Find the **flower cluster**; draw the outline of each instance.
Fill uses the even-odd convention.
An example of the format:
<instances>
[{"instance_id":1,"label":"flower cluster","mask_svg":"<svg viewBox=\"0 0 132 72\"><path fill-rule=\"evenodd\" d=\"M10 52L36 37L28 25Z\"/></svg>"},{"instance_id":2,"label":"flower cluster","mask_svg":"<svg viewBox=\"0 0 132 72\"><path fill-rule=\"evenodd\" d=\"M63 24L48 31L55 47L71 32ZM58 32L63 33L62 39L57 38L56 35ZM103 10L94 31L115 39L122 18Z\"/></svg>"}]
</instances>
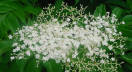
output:
<instances>
[{"instance_id":1,"label":"flower cluster","mask_svg":"<svg viewBox=\"0 0 132 72\"><path fill-rule=\"evenodd\" d=\"M122 33L118 31L117 30L117 26L122 23L119 23L116 18L115 15L110 16L108 12L106 16L101 16L95 17L92 15L86 15L81 14L81 11L78 11L79 14L75 15L76 14L69 15L72 17L66 16L62 16L62 20L60 20L61 16L60 15L57 19L56 17L52 17L52 12L49 12L52 18L48 19L46 18L44 19L44 16L49 14L43 12L38 16L38 20L31 26L24 26L15 33L14 32L13 38L10 34L9 38L14 40L13 47L14 47L11 59L23 59L27 57L25 56L30 56L34 55L36 59L41 60L45 62L51 59L55 60L58 63L62 62L62 63L66 64L65 67L66 67L66 71L75 70L73 69L78 70L78 68L80 72L81 70L92 71L102 71L103 66L109 66L104 68L109 68L109 70L115 71L116 71L117 67L113 70L113 67L118 65L118 64L115 58L109 53L106 51L112 51L114 52L116 48L119 48L122 52L120 53L124 54L123 51L124 47L123 43L124 41L124 37L122 37ZM47 20L48 21L43 21L43 20ZM54 7L50 9L52 10Z\"/></svg>"}]
</instances>

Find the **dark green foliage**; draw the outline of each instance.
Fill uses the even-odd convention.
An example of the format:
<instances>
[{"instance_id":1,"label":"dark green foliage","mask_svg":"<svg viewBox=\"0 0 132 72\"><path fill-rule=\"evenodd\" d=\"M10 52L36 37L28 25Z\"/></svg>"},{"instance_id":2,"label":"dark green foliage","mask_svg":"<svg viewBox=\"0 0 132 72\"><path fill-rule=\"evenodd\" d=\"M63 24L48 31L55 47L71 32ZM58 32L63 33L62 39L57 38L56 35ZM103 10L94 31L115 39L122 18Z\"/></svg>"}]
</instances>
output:
<instances>
[{"instance_id":1,"label":"dark green foliage","mask_svg":"<svg viewBox=\"0 0 132 72\"><path fill-rule=\"evenodd\" d=\"M29 17L32 17L33 15L37 15L39 11L39 9L37 9L27 2L25 1L27 0L23 1L15 0L10 1L12 0L8 1L3 0L1 1L0 2L0 18L1 16L0 21L0 39L7 39L7 37L10 33L15 32L15 30L19 27L20 27L25 24L26 24L27 21Z\"/></svg>"},{"instance_id":2,"label":"dark green foliage","mask_svg":"<svg viewBox=\"0 0 132 72\"><path fill-rule=\"evenodd\" d=\"M122 60L123 59L130 64L132 64L132 53L127 53L126 55L122 56Z\"/></svg>"},{"instance_id":3,"label":"dark green foliage","mask_svg":"<svg viewBox=\"0 0 132 72\"><path fill-rule=\"evenodd\" d=\"M75 0L75 5L77 5L78 4L80 0Z\"/></svg>"},{"instance_id":4,"label":"dark green foliage","mask_svg":"<svg viewBox=\"0 0 132 72\"><path fill-rule=\"evenodd\" d=\"M12 42L12 41L7 40L6 42L6 40L2 40L1 42L0 40L0 56L4 53L10 50Z\"/></svg>"},{"instance_id":5,"label":"dark green foliage","mask_svg":"<svg viewBox=\"0 0 132 72\"><path fill-rule=\"evenodd\" d=\"M41 9L37 6L40 4L43 5L40 0L0 0L0 72L42 72L43 69L46 68L46 71L49 72L63 72L63 70L61 68L60 64L56 64L55 61L51 60L45 63L41 63L37 69L36 65L36 61L33 57L26 60L16 61L10 61L10 54L12 49L11 45L12 43L13 42L8 39L8 35L11 34L16 31L16 29L21 27L30 23L32 23L34 16L38 15ZM121 63L121 61L125 62L120 69L119 72L132 72L132 0L73 0L74 2L73 6L75 7L76 5L79 9L81 4L84 6L88 6L85 12L86 14L89 12L90 12L96 16L103 15L108 11L112 13L113 15L114 13L121 22L121 20L125 21L125 25L121 25L119 28L119 29L123 34L123 36L128 37L127 41L126 42L126 55L121 55L117 56L117 57ZM66 0L56 0L55 3L56 9L62 8L61 7L61 5L63 1L65 2ZM40 1L41 2L37 4L38 1ZM117 53L119 52L117 49ZM49 0L44 0L47 1ZM51 2L50 0L48 1ZM46 2L45 3L46 5Z\"/></svg>"},{"instance_id":6,"label":"dark green foliage","mask_svg":"<svg viewBox=\"0 0 132 72\"><path fill-rule=\"evenodd\" d=\"M12 42L12 41L8 39L8 35L11 34L17 30L15 29L22 27L24 25L28 24L28 21L34 18L34 16L38 14L40 10L40 8L36 7L38 6L34 7L35 3L38 0L0 0L0 72L25 72L24 68L25 66L21 60L18 65L17 63L15 61L11 62L10 59L10 55L12 48L11 46ZM27 72L29 72L28 70ZM35 70L34 72L36 72Z\"/></svg>"},{"instance_id":7,"label":"dark green foliage","mask_svg":"<svg viewBox=\"0 0 132 72\"><path fill-rule=\"evenodd\" d=\"M132 11L132 0L127 0L127 4L128 6Z\"/></svg>"}]
</instances>

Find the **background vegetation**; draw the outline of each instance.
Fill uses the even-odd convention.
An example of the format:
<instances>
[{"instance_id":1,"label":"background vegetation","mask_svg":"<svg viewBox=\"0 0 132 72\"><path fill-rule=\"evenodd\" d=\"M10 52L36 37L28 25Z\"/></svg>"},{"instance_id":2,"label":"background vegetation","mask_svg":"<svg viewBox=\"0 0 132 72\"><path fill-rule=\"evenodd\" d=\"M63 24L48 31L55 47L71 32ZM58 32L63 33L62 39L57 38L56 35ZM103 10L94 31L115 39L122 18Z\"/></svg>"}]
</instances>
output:
<instances>
[{"instance_id":1,"label":"background vegetation","mask_svg":"<svg viewBox=\"0 0 132 72\"><path fill-rule=\"evenodd\" d=\"M18 60L12 61L10 59L10 55L12 48L11 46L12 42L12 41L8 39L8 35L11 34L17 30L15 29L22 27L23 25L32 24L33 20L35 20L36 16L39 14L43 7L47 7L49 3L55 5L56 9L56 10L60 8L61 3L64 2L68 4L69 6L78 7L76 8L80 9L80 4L84 6L84 7L88 6L87 7L85 11L86 14L90 12L90 13L96 15L94 16L103 15L108 11L116 15L117 15L117 17L120 21L124 20L125 21L125 25L122 25L118 28L124 33L122 34L126 37L128 37L126 44L126 48L127 48L125 52L127 54L123 55L120 55L120 53L117 49L117 51L115 54L118 59L119 62L124 62L122 65L122 66L119 71L122 72L132 72L132 0L0 0L0 72L61 72L60 65L55 63L54 61L50 61L44 64L42 62L37 69L36 64L37 64L34 58L32 57L26 60L16 61Z\"/></svg>"}]
</instances>

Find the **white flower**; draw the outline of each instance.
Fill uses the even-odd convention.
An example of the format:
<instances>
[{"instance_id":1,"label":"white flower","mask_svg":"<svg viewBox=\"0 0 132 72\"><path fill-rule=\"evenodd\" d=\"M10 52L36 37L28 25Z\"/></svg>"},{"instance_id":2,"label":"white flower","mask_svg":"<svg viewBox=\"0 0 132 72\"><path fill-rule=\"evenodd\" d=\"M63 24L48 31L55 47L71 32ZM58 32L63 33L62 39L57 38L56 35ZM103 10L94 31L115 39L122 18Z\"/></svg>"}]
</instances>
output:
<instances>
[{"instance_id":1,"label":"white flower","mask_svg":"<svg viewBox=\"0 0 132 72\"><path fill-rule=\"evenodd\" d=\"M70 17L68 16L65 17L65 15L60 21L60 18L59 17L55 18L52 17L55 17L51 15L51 20L44 20L46 19L44 15L43 17L43 14L40 14L40 19L42 15L42 21L40 20L36 20L38 21L33 24L35 25L28 26L24 26L14 34L15 41L13 45L15 48L13 49L13 53L15 58L21 59L25 57L24 55L31 56L33 56L30 54L34 54L36 59L44 61L44 62L50 60L48 59L52 59L56 61L56 63L62 62L66 63L67 62L72 62L72 59L78 58L78 55L80 51L84 51L82 50L77 50L80 48L79 46L83 45L85 48L86 53L84 54L83 55L93 61L95 61L97 60L93 57L100 57L100 63L107 63L107 61L112 61L110 60L109 60L109 56L106 52L105 49L100 48L103 46L109 47L107 48L110 50L112 50L114 46L108 42L112 42L116 44L118 44L114 41L118 40L121 41L119 39L121 35L121 33L118 33L117 28L115 22L116 24L117 19L113 15L112 17L108 16L99 17L95 17L92 15L81 15L84 17L80 17L79 14L75 16L74 15ZM83 23L85 23L85 27L80 26L76 23L80 23L80 21ZM83 21L79 19L84 18L85 20ZM123 46L120 45L119 47L123 48L124 44ZM24 54L20 55L18 55L22 53ZM21 56L21 58L18 57Z\"/></svg>"},{"instance_id":2,"label":"white flower","mask_svg":"<svg viewBox=\"0 0 132 72\"><path fill-rule=\"evenodd\" d=\"M12 60L16 58L13 56L10 57L11 61Z\"/></svg>"},{"instance_id":3,"label":"white flower","mask_svg":"<svg viewBox=\"0 0 132 72\"><path fill-rule=\"evenodd\" d=\"M116 40L114 39L110 39L110 41L114 42Z\"/></svg>"},{"instance_id":4,"label":"white flower","mask_svg":"<svg viewBox=\"0 0 132 72\"><path fill-rule=\"evenodd\" d=\"M54 22L55 22L58 20L56 19L51 20Z\"/></svg>"},{"instance_id":5,"label":"white flower","mask_svg":"<svg viewBox=\"0 0 132 72\"><path fill-rule=\"evenodd\" d=\"M37 25L39 24L34 24L35 27L39 26Z\"/></svg>"},{"instance_id":6,"label":"white flower","mask_svg":"<svg viewBox=\"0 0 132 72\"><path fill-rule=\"evenodd\" d=\"M100 59L100 63L104 63L106 62L102 59L101 61Z\"/></svg>"},{"instance_id":7,"label":"white flower","mask_svg":"<svg viewBox=\"0 0 132 72\"><path fill-rule=\"evenodd\" d=\"M72 23L76 25L77 23L78 22L74 22Z\"/></svg>"},{"instance_id":8,"label":"white flower","mask_svg":"<svg viewBox=\"0 0 132 72\"><path fill-rule=\"evenodd\" d=\"M16 47L15 50L18 51L20 50L20 47Z\"/></svg>"},{"instance_id":9,"label":"white flower","mask_svg":"<svg viewBox=\"0 0 132 72\"><path fill-rule=\"evenodd\" d=\"M9 35L8 38L11 39L14 37L11 35Z\"/></svg>"},{"instance_id":10,"label":"white flower","mask_svg":"<svg viewBox=\"0 0 132 72\"><path fill-rule=\"evenodd\" d=\"M18 59L22 59L24 57L20 56L19 57Z\"/></svg>"},{"instance_id":11,"label":"white flower","mask_svg":"<svg viewBox=\"0 0 132 72\"><path fill-rule=\"evenodd\" d=\"M112 50L114 48L112 46L108 46L109 50Z\"/></svg>"},{"instance_id":12,"label":"white flower","mask_svg":"<svg viewBox=\"0 0 132 72\"><path fill-rule=\"evenodd\" d=\"M114 61L115 61L115 58L112 57L111 60Z\"/></svg>"},{"instance_id":13,"label":"white flower","mask_svg":"<svg viewBox=\"0 0 132 72\"><path fill-rule=\"evenodd\" d=\"M36 59L39 59L40 57L39 53L38 55L37 53L35 56Z\"/></svg>"},{"instance_id":14,"label":"white flower","mask_svg":"<svg viewBox=\"0 0 132 72\"><path fill-rule=\"evenodd\" d=\"M28 51L30 50L26 51L26 55L29 56L30 56L30 51Z\"/></svg>"},{"instance_id":15,"label":"white flower","mask_svg":"<svg viewBox=\"0 0 132 72\"><path fill-rule=\"evenodd\" d=\"M72 56L72 58L77 58L75 57L79 54L78 53L76 50L75 52Z\"/></svg>"},{"instance_id":16,"label":"white flower","mask_svg":"<svg viewBox=\"0 0 132 72\"><path fill-rule=\"evenodd\" d=\"M122 23L123 24L125 24L124 20Z\"/></svg>"},{"instance_id":17,"label":"white flower","mask_svg":"<svg viewBox=\"0 0 132 72\"><path fill-rule=\"evenodd\" d=\"M86 20L83 22L86 24L88 24L88 21Z\"/></svg>"},{"instance_id":18,"label":"white flower","mask_svg":"<svg viewBox=\"0 0 132 72\"><path fill-rule=\"evenodd\" d=\"M14 47L18 45L18 43L13 43L12 47L13 46Z\"/></svg>"},{"instance_id":19,"label":"white flower","mask_svg":"<svg viewBox=\"0 0 132 72\"><path fill-rule=\"evenodd\" d=\"M120 35L122 35L122 32L119 32Z\"/></svg>"},{"instance_id":20,"label":"white flower","mask_svg":"<svg viewBox=\"0 0 132 72\"><path fill-rule=\"evenodd\" d=\"M70 20L70 18L67 18L68 23Z\"/></svg>"},{"instance_id":21,"label":"white flower","mask_svg":"<svg viewBox=\"0 0 132 72\"><path fill-rule=\"evenodd\" d=\"M112 33L112 30L109 28L105 28L108 33Z\"/></svg>"},{"instance_id":22,"label":"white flower","mask_svg":"<svg viewBox=\"0 0 132 72\"><path fill-rule=\"evenodd\" d=\"M70 59L68 57L67 62L70 62Z\"/></svg>"},{"instance_id":23,"label":"white flower","mask_svg":"<svg viewBox=\"0 0 132 72\"><path fill-rule=\"evenodd\" d=\"M69 70L65 70L65 72L71 72Z\"/></svg>"}]
</instances>

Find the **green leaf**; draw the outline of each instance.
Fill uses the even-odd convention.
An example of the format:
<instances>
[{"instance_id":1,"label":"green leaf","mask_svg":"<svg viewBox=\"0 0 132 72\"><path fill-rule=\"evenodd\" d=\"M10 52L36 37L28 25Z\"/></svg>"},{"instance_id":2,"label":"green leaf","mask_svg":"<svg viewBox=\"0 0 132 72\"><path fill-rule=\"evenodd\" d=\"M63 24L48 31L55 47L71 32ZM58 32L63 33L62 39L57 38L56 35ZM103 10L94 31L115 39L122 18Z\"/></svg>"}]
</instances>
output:
<instances>
[{"instance_id":1,"label":"green leaf","mask_svg":"<svg viewBox=\"0 0 132 72\"><path fill-rule=\"evenodd\" d=\"M118 67L118 71L120 72L124 72L125 71L121 68L123 67Z\"/></svg>"},{"instance_id":2,"label":"green leaf","mask_svg":"<svg viewBox=\"0 0 132 72\"><path fill-rule=\"evenodd\" d=\"M6 64L2 63L0 63L1 64L0 67L0 72L5 72L7 68L8 68Z\"/></svg>"},{"instance_id":3,"label":"green leaf","mask_svg":"<svg viewBox=\"0 0 132 72\"><path fill-rule=\"evenodd\" d=\"M13 15L17 17L17 19L23 22L24 23L26 23L26 14L21 10L17 10L13 12Z\"/></svg>"},{"instance_id":4,"label":"green leaf","mask_svg":"<svg viewBox=\"0 0 132 72\"><path fill-rule=\"evenodd\" d=\"M35 8L29 5L30 6L25 6L24 11L31 14L37 15L40 11L42 9L38 8Z\"/></svg>"},{"instance_id":5,"label":"green leaf","mask_svg":"<svg viewBox=\"0 0 132 72\"><path fill-rule=\"evenodd\" d=\"M19 23L17 19L14 15L10 14L9 14L5 20L5 23L7 24L5 24L7 27L8 28L13 32L15 32L18 27L20 27Z\"/></svg>"},{"instance_id":6,"label":"green leaf","mask_svg":"<svg viewBox=\"0 0 132 72\"><path fill-rule=\"evenodd\" d=\"M123 69L124 67L124 72L132 72L132 65L127 63L125 63Z\"/></svg>"},{"instance_id":7,"label":"green leaf","mask_svg":"<svg viewBox=\"0 0 132 72\"><path fill-rule=\"evenodd\" d=\"M127 4L132 11L132 0L127 0Z\"/></svg>"},{"instance_id":8,"label":"green leaf","mask_svg":"<svg viewBox=\"0 0 132 72\"><path fill-rule=\"evenodd\" d=\"M132 64L132 53L128 53L127 55L122 55L121 58L130 64Z\"/></svg>"},{"instance_id":9,"label":"green leaf","mask_svg":"<svg viewBox=\"0 0 132 72\"><path fill-rule=\"evenodd\" d=\"M0 13L4 13L8 12L12 10L10 7L2 6L0 6Z\"/></svg>"},{"instance_id":10,"label":"green leaf","mask_svg":"<svg viewBox=\"0 0 132 72\"><path fill-rule=\"evenodd\" d=\"M16 65L18 64L14 61L12 61L11 63L10 61L9 69L8 67L7 72L21 72L19 70L19 66Z\"/></svg>"},{"instance_id":11,"label":"green leaf","mask_svg":"<svg viewBox=\"0 0 132 72\"><path fill-rule=\"evenodd\" d=\"M30 5L35 3L39 0L18 0L21 2L27 5L29 5L30 3Z\"/></svg>"},{"instance_id":12,"label":"green leaf","mask_svg":"<svg viewBox=\"0 0 132 72\"><path fill-rule=\"evenodd\" d=\"M132 15L126 15L123 19L123 21L127 22L131 22L132 20Z\"/></svg>"},{"instance_id":13,"label":"green leaf","mask_svg":"<svg viewBox=\"0 0 132 72\"><path fill-rule=\"evenodd\" d=\"M40 67L42 66L39 66L39 62L37 62L37 60L33 57L31 57L31 58L27 60L27 63L24 68L25 68L24 71L25 72L41 72L41 68ZM38 66L37 67L37 65L38 65Z\"/></svg>"},{"instance_id":14,"label":"green leaf","mask_svg":"<svg viewBox=\"0 0 132 72\"><path fill-rule=\"evenodd\" d=\"M39 13L41 9L39 8L34 8L32 4L28 3L20 2L22 1L12 0L4 0L0 1L0 39L7 39L8 34L15 32L18 27L20 27L20 25L23 26L21 25L26 24L27 19L32 17L33 19L33 16L38 14ZM28 0L29 1L24 0L24 1L28 2L32 1L31 2L33 1L31 0L30 1ZM36 2L36 0L33 0L34 1Z\"/></svg>"},{"instance_id":15,"label":"green leaf","mask_svg":"<svg viewBox=\"0 0 132 72\"><path fill-rule=\"evenodd\" d=\"M127 39L126 45L127 47L126 51L129 51L130 50L131 52L132 48L132 38L131 37Z\"/></svg>"},{"instance_id":16,"label":"green leaf","mask_svg":"<svg viewBox=\"0 0 132 72\"><path fill-rule=\"evenodd\" d=\"M77 5L78 4L80 0L75 0L75 5Z\"/></svg>"},{"instance_id":17,"label":"green leaf","mask_svg":"<svg viewBox=\"0 0 132 72\"><path fill-rule=\"evenodd\" d=\"M12 43L12 41L0 41L0 56L4 53L10 50Z\"/></svg>"},{"instance_id":18,"label":"green leaf","mask_svg":"<svg viewBox=\"0 0 132 72\"><path fill-rule=\"evenodd\" d=\"M118 7L117 7L112 10L112 14L115 14L117 18L120 18L123 12L123 9L122 9Z\"/></svg>"},{"instance_id":19,"label":"green leaf","mask_svg":"<svg viewBox=\"0 0 132 72\"><path fill-rule=\"evenodd\" d=\"M60 8L62 4L63 0L57 0L55 4L55 8L57 9L61 9Z\"/></svg>"},{"instance_id":20,"label":"green leaf","mask_svg":"<svg viewBox=\"0 0 132 72\"><path fill-rule=\"evenodd\" d=\"M105 5L102 4L98 6L94 12L94 16L102 16L106 14L106 12Z\"/></svg>"},{"instance_id":21,"label":"green leaf","mask_svg":"<svg viewBox=\"0 0 132 72\"><path fill-rule=\"evenodd\" d=\"M28 60L22 60L24 59L20 60L16 60L16 64L18 68L18 69L20 72L24 72L25 71L24 68L26 67L27 61Z\"/></svg>"},{"instance_id":22,"label":"green leaf","mask_svg":"<svg viewBox=\"0 0 132 72\"><path fill-rule=\"evenodd\" d=\"M132 15L125 15L127 16L123 17L123 21L125 21L125 26L129 27L132 26Z\"/></svg>"},{"instance_id":23,"label":"green leaf","mask_svg":"<svg viewBox=\"0 0 132 72\"><path fill-rule=\"evenodd\" d=\"M109 6L113 6L120 7L127 8L126 3L125 1L121 0L106 0L106 2Z\"/></svg>"},{"instance_id":24,"label":"green leaf","mask_svg":"<svg viewBox=\"0 0 132 72\"><path fill-rule=\"evenodd\" d=\"M62 69L62 68L61 64L57 63L55 62L57 61L51 60L47 61L45 64L44 62L44 66L47 70L47 72L63 72Z\"/></svg>"}]
</instances>

